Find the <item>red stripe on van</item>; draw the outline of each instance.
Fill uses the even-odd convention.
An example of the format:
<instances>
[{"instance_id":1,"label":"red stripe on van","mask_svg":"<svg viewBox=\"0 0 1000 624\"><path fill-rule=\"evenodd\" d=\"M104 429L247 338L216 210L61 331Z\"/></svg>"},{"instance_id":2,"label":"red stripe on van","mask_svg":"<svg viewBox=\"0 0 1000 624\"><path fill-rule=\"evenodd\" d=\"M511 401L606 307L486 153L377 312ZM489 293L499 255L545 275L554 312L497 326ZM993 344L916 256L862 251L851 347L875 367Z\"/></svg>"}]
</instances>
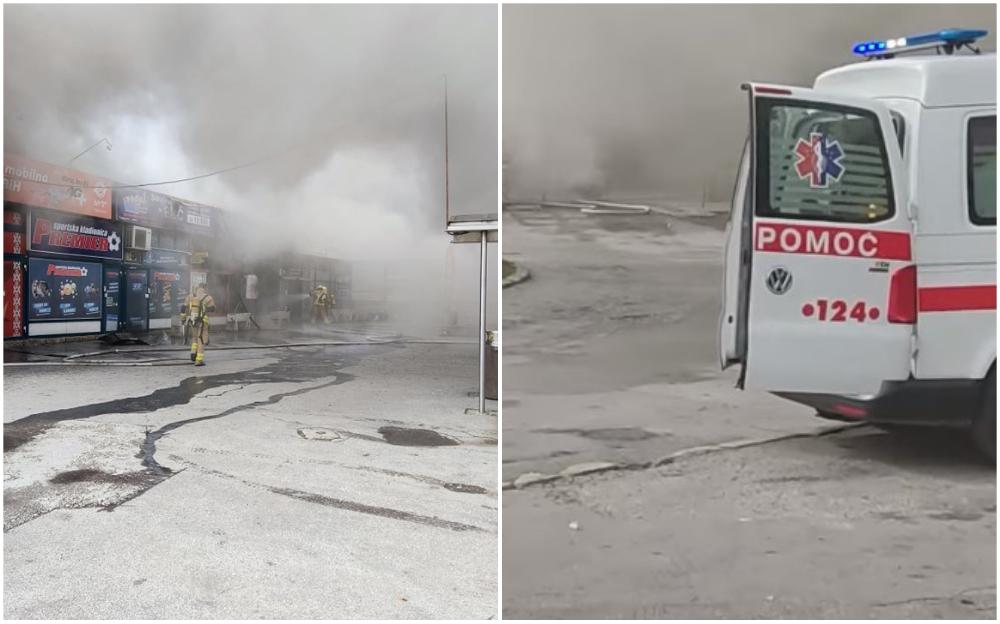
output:
<instances>
[{"instance_id":1,"label":"red stripe on van","mask_svg":"<svg viewBox=\"0 0 1000 624\"><path fill-rule=\"evenodd\" d=\"M756 220L754 250L766 252L853 257L887 260L911 260L911 238L909 232L823 226L772 221Z\"/></svg>"},{"instance_id":2,"label":"red stripe on van","mask_svg":"<svg viewBox=\"0 0 1000 624\"><path fill-rule=\"evenodd\" d=\"M974 285L919 288L918 294L918 308L920 312L965 311L984 310L996 310L996 284L993 285Z\"/></svg>"}]
</instances>

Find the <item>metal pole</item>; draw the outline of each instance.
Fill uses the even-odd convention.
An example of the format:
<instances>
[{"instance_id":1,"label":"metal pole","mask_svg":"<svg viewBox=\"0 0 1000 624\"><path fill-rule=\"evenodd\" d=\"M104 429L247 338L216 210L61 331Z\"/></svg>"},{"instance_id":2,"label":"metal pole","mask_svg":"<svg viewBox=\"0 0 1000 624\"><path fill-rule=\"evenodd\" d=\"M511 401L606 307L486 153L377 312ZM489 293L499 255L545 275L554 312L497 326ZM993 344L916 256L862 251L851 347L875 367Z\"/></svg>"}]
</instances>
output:
<instances>
[{"instance_id":1,"label":"metal pole","mask_svg":"<svg viewBox=\"0 0 1000 624\"><path fill-rule=\"evenodd\" d=\"M98 145L102 143L107 143L107 150L109 151L113 148L110 142L107 138L103 138L72 158L67 164L67 166L71 165L75 160L83 155Z\"/></svg>"},{"instance_id":2,"label":"metal pole","mask_svg":"<svg viewBox=\"0 0 1000 624\"><path fill-rule=\"evenodd\" d=\"M450 224L450 197L449 174L449 156L448 111L448 96L447 77L445 74L444 79L444 158L445 180L445 205L446 211L445 228L447 229Z\"/></svg>"},{"instance_id":3,"label":"metal pole","mask_svg":"<svg viewBox=\"0 0 1000 624\"><path fill-rule=\"evenodd\" d=\"M487 231L483 230L481 234L480 286L480 312L479 335L480 346L479 361L479 413L485 413L486 344L485 342L487 277Z\"/></svg>"}]
</instances>

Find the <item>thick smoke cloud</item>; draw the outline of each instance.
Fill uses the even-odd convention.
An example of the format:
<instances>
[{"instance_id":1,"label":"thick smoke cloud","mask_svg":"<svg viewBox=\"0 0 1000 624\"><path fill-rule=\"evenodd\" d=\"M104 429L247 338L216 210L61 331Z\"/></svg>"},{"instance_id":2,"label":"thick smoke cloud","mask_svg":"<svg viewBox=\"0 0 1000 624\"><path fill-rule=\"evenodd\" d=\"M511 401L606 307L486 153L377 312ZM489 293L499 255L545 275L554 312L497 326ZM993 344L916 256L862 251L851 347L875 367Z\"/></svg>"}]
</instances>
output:
<instances>
[{"instance_id":1,"label":"thick smoke cloud","mask_svg":"<svg viewBox=\"0 0 1000 624\"><path fill-rule=\"evenodd\" d=\"M849 47L859 40L924 32L950 26L996 30L995 5L943 5L793 6L785 5L541 6L505 5L503 39L504 152L510 174L507 184L511 199L599 194L698 200L706 189L710 199L724 200L730 192L736 164L746 129L746 102L739 84L752 80L808 86L825 69L855 61ZM984 50L996 50L993 33L982 44Z\"/></svg>"},{"instance_id":2,"label":"thick smoke cloud","mask_svg":"<svg viewBox=\"0 0 1000 624\"><path fill-rule=\"evenodd\" d=\"M451 204L464 213L496 213L497 23L495 6L157 5L19 6L4 7L5 94L4 127L5 150L61 164L102 137L109 137L114 149L96 148L76 161L74 167L125 183L181 178L268 157L256 166L204 180L151 189L258 217L258 226L243 228L241 245L264 253L288 245L351 259L385 260L425 270L444 280L448 238L444 235L443 96L445 74L449 86ZM457 278L475 303L477 250L465 245L456 249Z\"/></svg>"}]
</instances>

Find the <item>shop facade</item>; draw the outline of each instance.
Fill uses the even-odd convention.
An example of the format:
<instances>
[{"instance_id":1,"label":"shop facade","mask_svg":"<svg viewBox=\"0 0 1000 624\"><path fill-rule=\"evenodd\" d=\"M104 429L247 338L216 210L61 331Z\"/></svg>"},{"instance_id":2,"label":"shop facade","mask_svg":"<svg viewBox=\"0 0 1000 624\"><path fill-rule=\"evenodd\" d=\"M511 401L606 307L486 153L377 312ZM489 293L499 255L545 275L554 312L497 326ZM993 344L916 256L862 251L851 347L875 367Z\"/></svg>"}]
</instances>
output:
<instances>
[{"instance_id":1,"label":"shop facade","mask_svg":"<svg viewBox=\"0 0 1000 624\"><path fill-rule=\"evenodd\" d=\"M213 238L214 211L210 207L183 200L167 195L137 188L115 188L112 196L117 220L124 224L126 245L124 263L125 290L128 294L125 303L125 321L121 329L132 332L141 332L153 330L168 330L179 323L180 308L190 292L199 284L207 282L207 277L194 262L197 240ZM144 302L140 296L144 291L147 295Z\"/></svg>"},{"instance_id":2,"label":"shop facade","mask_svg":"<svg viewBox=\"0 0 1000 624\"><path fill-rule=\"evenodd\" d=\"M319 284L329 287L337 302L335 313L351 305L351 264L340 260L292 251L267 259L256 257L226 230L226 213L218 209L141 188L121 186L103 178L5 153L4 172L4 339L122 332L138 334L179 326L181 305L198 284L205 284L217 304L211 322L225 325L227 313L250 312L262 320L275 311L288 323L308 322L311 290Z\"/></svg>"},{"instance_id":3,"label":"shop facade","mask_svg":"<svg viewBox=\"0 0 1000 624\"><path fill-rule=\"evenodd\" d=\"M28 223L27 300L27 335L32 337L100 333L106 326L104 298L115 293L116 288L105 289L105 280L120 267L122 259L122 227L111 220L74 215L38 208L30 208Z\"/></svg>"},{"instance_id":4,"label":"shop facade","mask_svg":"<svg viewBox=\"0 0 1000 624\"><path fill-rule=\"evenodd\" d=\"M105 327L106 270L118 269L122 260L122 228L113 220L110 181L80 172L17 156L4 155L4 337L10 338L101 333Z\"/></svg>"}]
</instances>

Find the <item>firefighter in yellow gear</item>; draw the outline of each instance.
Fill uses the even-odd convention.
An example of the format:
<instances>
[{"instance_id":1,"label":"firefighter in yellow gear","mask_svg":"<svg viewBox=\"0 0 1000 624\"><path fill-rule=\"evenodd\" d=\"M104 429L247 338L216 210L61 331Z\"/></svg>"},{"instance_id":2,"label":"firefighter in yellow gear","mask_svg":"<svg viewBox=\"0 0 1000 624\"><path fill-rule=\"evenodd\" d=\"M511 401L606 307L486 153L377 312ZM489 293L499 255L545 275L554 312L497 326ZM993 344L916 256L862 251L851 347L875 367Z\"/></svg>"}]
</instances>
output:
<instances>
[{"instance_id":1,"label":"firefighter in yellow gear","mask_svg":"<svg viewBox=\"0 0 1000 624\"><path fill-rule=\"evenodd\" d=\"M209 343L209 321L208 314L215 310L215 303L202 284L196 287L194 294L190 295L181 307L182 323L187 329L186 333L192 337L191 350L191 359L196 366L204 366L204 346Z\"/></svg>"},{"instance_id":2,"label":"firefighter in yellow gear","mask_svg":"<svg viewBox=\"0 0 1000 624\"><path fill-rule=\"evenodd\" d=\"M318 285L312 290L312 306L311 323L316 324L320 323L329 324L329 312L334 304L334 298L326 286Z\"/></svg>"}]
</instances>

